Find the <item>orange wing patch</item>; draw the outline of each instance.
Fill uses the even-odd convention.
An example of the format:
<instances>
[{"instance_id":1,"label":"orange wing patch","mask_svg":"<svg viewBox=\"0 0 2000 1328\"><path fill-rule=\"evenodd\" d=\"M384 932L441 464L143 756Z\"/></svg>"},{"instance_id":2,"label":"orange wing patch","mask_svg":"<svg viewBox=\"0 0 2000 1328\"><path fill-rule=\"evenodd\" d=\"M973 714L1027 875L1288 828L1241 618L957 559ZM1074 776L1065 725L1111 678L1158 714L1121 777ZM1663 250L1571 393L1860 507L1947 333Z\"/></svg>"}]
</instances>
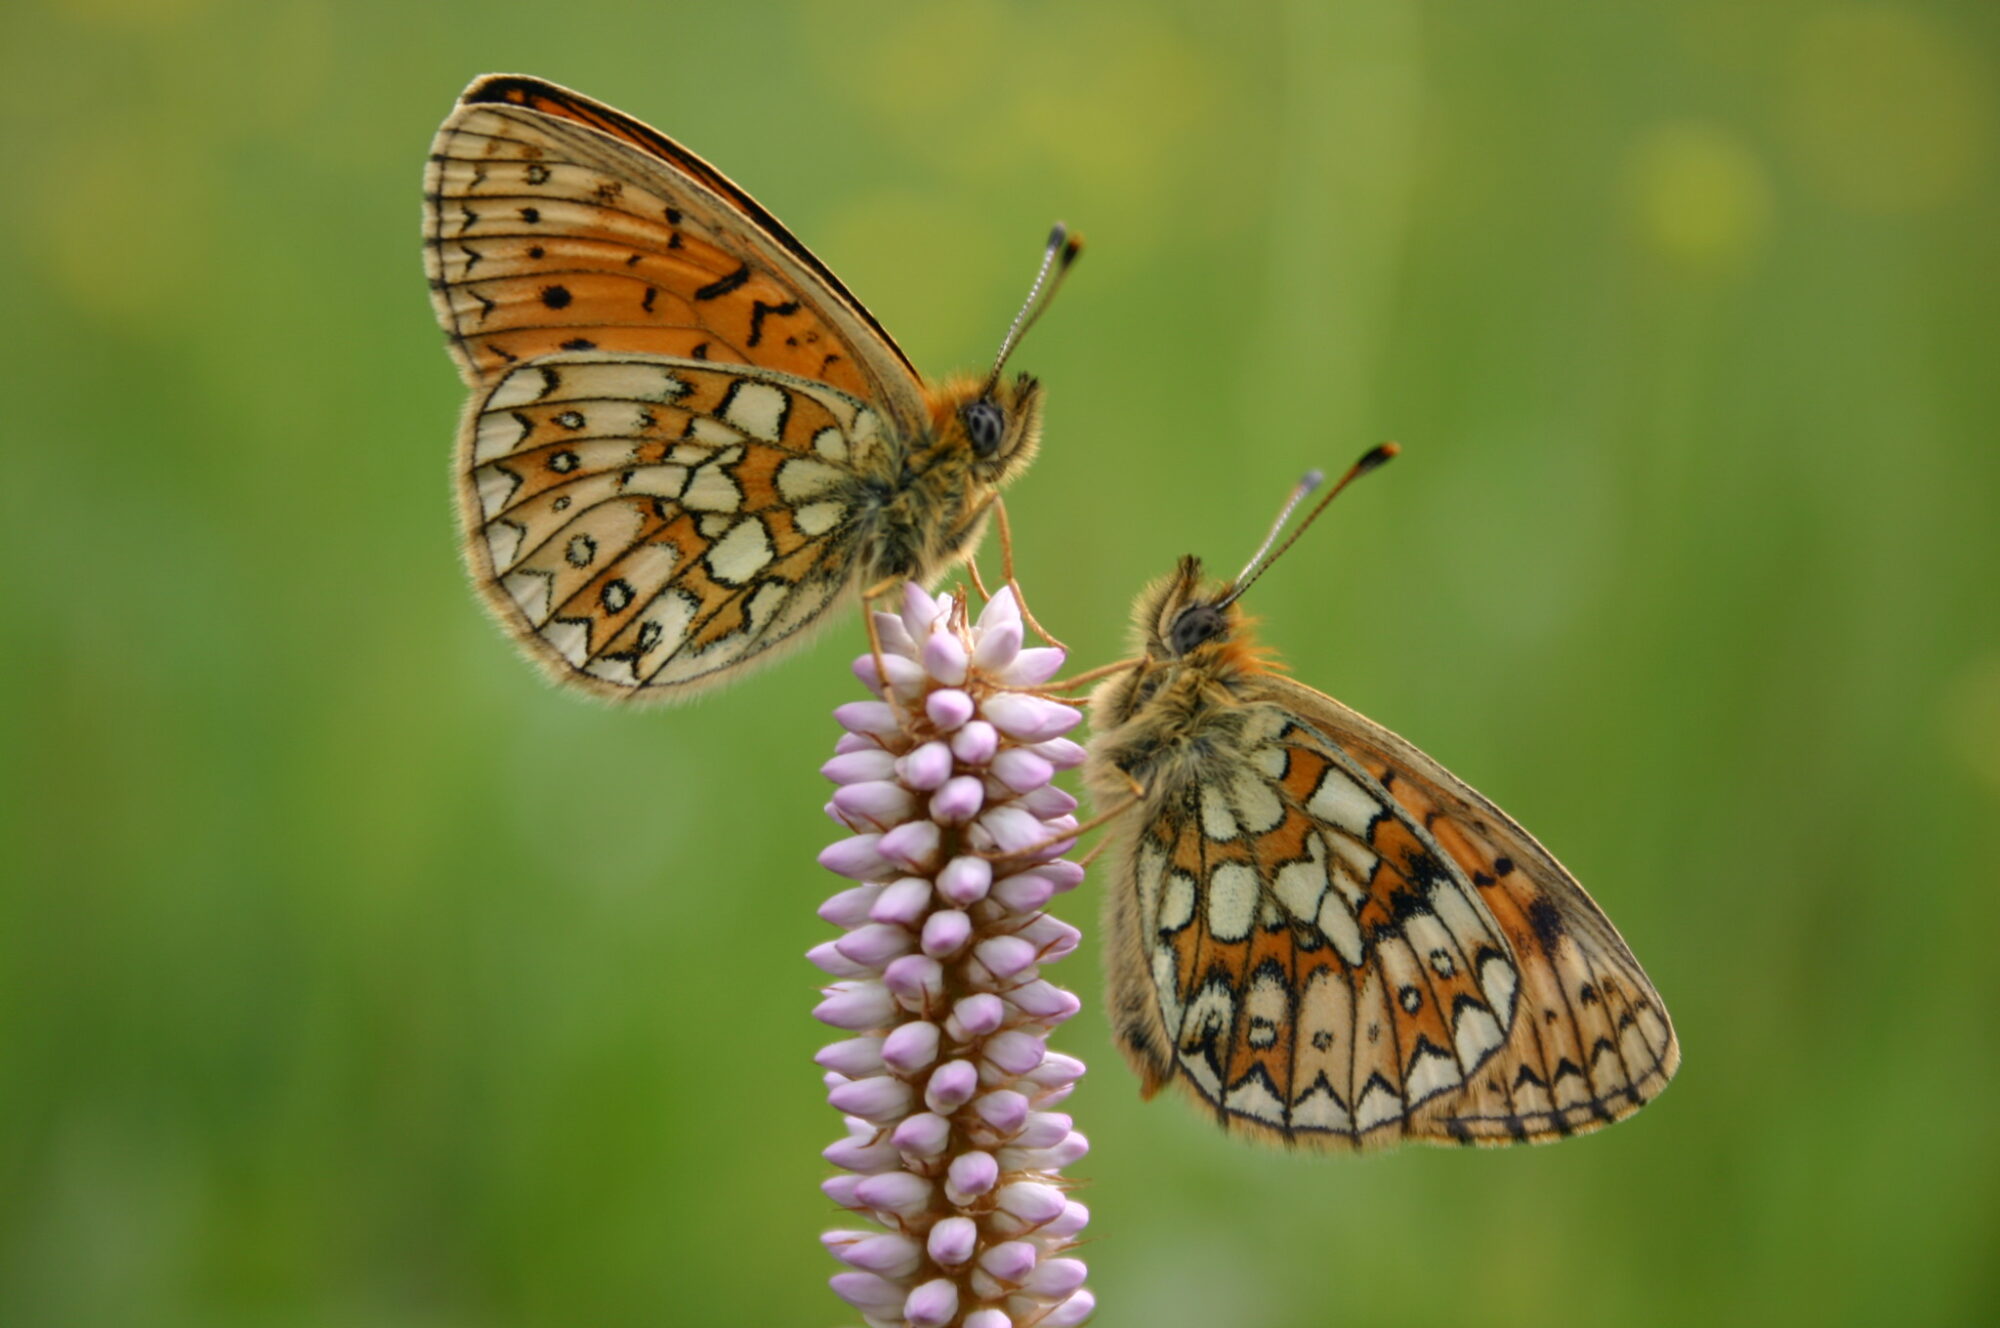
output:
<instances>
[{"instance_id":1,"label":"orange wing patch","mask_svg":"<svg viewBox=\"0 0 2000 1328\"><path fill-rule=\"evenodd\" d=\"M874 388L855 355L803 293L788 289L737 236L701 214L665 171L647 179L613 156L587 160L589 144L570 150L536 126L516 124L499 110L463 109L440 133L428 176L430 263L437 312L471 381L487 380L521 361L564 351L607 350L752 364L823 381L854 396L868 396Z\"/></svg>"}]
</instances>

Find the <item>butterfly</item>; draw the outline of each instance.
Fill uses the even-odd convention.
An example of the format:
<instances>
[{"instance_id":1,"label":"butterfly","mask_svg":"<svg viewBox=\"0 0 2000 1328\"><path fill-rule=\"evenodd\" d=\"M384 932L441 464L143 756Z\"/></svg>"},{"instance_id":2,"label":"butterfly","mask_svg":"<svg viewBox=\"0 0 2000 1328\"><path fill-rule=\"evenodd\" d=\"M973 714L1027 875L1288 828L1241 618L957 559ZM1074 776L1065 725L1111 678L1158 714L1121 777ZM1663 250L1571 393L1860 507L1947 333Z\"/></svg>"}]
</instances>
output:
<instances>
[{"instance_id":1,"label":"butterfly","mask_svg":"<svg viewBox=\"0 0 2000 1328\"><path fill-rule=\"evenodd\" d=\"M574 92L531 78L496 74L473 81L437 134L426 173L425 254L435 312L471 394L457 442L455 478L469 571L492 612L549 673L602 695L631 699L676 699L732 679L798 642L852 591L910 579L927 584L976 550L999 488L1026 467L1039 443L1044 392L1031 376L1001 377L1007 358L1077 255L1080 242L1057 226L1031 293L988 374L927 381L853 294L767 211L707 163L650 127Z\"/></svg>"},{"instance_id":2,"label":"butterfly","mask_svg":"<svg viewBox=\"0 0 2000 1328\"><path fill-rule=\"evenodd\" d=\"M1237 602L1291 512L1320 477L1303 480L1256 557L1233 582L1212 581L1192 556L1138 597L1133 615L1140 656L1115 670L1094 692L1086 784L1111 823L1119 853L1104 918L1110 1019L1148 1098L1169 1082L1188 1090L1227 1129L1283 1144L1367 1150L1409 1141L1486 1145L1544 1141L1591 1130L1629 1115L1660 1092L1679 1065L1679 1046L1662 1001L1617 931L1571 875L1515 821L1412 744L1283 672L1255 643ZM1344 485L1395 453L1389 444L1361 460L1292 535L1293 540Z\"/></svg>"}]
</instances>

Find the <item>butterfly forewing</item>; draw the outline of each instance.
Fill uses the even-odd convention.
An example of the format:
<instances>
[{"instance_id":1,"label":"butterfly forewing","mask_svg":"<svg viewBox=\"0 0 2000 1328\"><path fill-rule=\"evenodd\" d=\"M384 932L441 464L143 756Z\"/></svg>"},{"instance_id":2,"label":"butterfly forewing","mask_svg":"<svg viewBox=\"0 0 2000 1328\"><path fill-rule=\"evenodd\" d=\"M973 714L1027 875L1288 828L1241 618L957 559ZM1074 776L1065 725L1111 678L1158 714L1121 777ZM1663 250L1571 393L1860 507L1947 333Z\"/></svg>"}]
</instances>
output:
<instances>
[{"instance_id":1,"label":"butterfly forewing","mask_svg":"<svg viewBox=\"0 0 2000 1328\"><path fill-rule=\"evenodd\" d=\"M1660 1092L1679 1065L1679 1047L1663 1003L1615 927L1564 868L1505 813L1402 739L1316 691L1281 677L1270 683L1311 722L1335 736L1354 761L1377 778L1408 814L1424 824L1500 926L1510 952L1524 958L1515 968L1519 1013L1504 1048L1468 1082L1466 1093L1418 1112L1406 1128L1412 1135L1444 1141L1495 1142L1560 1137L1624 1118Z\"/></svg>"},{"instance_id":2,"label":"butterfly forewing","mask_svg":"<svg viewBox=\"0 0 2000 1328\"><path fill-rule=\"evenodd\" d=\"M533 80L498 75L473 84L437 135L427 176L427 252L436 310L469 381L483 381L526 359L563 350L601 349L752 364L818 380L881 406L901 429L920 426L924 408L915 370L879 326L796 239L716 170L663 136L585 97Z\"/></svg>"}]
</instances>

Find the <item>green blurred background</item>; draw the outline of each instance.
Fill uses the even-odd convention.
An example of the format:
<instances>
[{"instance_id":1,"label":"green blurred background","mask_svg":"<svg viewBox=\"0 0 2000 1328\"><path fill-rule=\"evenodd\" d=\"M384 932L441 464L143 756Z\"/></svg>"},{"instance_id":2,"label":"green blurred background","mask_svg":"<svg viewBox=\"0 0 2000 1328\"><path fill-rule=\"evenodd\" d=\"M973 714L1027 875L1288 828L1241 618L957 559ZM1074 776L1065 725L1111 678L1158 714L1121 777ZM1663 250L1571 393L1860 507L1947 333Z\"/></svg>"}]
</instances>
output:
<instances>
[{"instance_id":1,"label":"green blurred background","mask_svg":"<svg viewBox=\"0 0 2000 1328\"><path fill-rule=\"evenodd\" d=\"M1394 436L1406 458L1353 493L1256 592L1254 607L1301 675L1414 738L1510 808L1573 867L1627 934L1677 1015L1687 1062L1673 1090L1631 1124L1550 1149L1329 1160L1271 1154L1219 1137L1175 1100L1143 1105L1106 1039L1092 953L1065 966L1093 1006L1057 1039L1095 1064L1074 1108L1091 1137L1092 1275L1104 1324L1953 1324L2000 1317L2000 1015L1992 945L2000 929L2000 452L1995 451L2000 9L1949 3L932 4L336 3L332 0L16 0L0 34L7 566L0 700L0 1324L308 1328L834 1323L816 1151L838 1131L810 1063L824 819L819 775L861 632L851 619L806 657L691 709L625 714L547 689L483 618L458 569L446 463L461 393L427 309L417 230L427 141L471 75L521 69L572 85L657 124L716 161L788 221L933 370L988 357L1056 215L1090 236L1087 261L1017 360L1051 388L1046 449L1010 502L1037 611L1093 665L1120 651L1129 597L1185 551L1234 567L1295 475ZM1061 909L1094 930L1095 881Z\"/></svg>"}]
</instances>

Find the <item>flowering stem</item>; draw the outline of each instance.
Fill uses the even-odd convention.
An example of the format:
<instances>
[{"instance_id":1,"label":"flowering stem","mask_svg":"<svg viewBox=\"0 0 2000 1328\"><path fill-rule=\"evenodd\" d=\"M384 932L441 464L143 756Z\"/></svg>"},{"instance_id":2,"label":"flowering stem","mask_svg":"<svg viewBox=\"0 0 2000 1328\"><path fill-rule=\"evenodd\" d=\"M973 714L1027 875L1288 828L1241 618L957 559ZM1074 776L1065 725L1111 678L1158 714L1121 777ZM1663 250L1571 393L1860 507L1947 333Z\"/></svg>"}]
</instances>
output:
<instances>
[{"instance_id":1,"label":"flowering stem","mask_svg":"<svg viewBox=\"0 0 2000 1328\"><path fill-rule=\"evenodd\" d=\"M881 651L857 659L854 671L878 699L841 705L834 714L846 731L822 771L838 785L827 812L853 834L823 851L820 864L854 881L819 909L844 934L811 950L809 959L834 977L814 1015L850 1035L819 1052L830 1103L845 1115L848 1134L823 1152L842 1172L822 1184L828 1198L885 1228L828 1231L822 1242L846 1266L830 1283L875 1328L1062 1328L1084 1322L1095 1308L1082 1261L1065 1255L1088 1220L1087 1208L1068 1197L1060 1170L1089 1149L1059 1106L1085 1068L1078 1059L1046 1050L1047 1035L1080 1008L1075 996L1043 979L1039 968L1075 949L1081 933L1041 910L1050 898L1079 884L1084 870L1062 856L1075 840L1075 800L1050 782L1056 771L1080 764L1084 750L1064 736L1081 718L1075 709L1029 691L1050 680L1065 660L1061 648L1023 648L1022 608L1010 588L995 594L974 624L960 595L933 596L908 585L902 615L875 615Z\"/></svg>"}]
</instances>

